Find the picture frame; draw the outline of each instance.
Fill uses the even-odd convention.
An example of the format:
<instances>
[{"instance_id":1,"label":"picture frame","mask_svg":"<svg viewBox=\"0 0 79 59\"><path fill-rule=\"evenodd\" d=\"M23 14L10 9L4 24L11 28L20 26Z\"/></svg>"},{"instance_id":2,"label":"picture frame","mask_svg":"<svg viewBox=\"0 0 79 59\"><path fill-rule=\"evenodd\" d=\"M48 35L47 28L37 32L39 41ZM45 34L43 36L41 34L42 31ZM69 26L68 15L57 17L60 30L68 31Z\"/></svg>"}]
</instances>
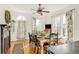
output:
<instances>
[{"instance_id":1,"label":"picture frame","mask_svg":"<svg viewBox=\"0 0 79 59\"><path fill-rule=\"evenodd\" d=\"M11 15L9 10L5 10L5 20L6 24L9 24L11 21Z\"/></svg>"}]
</instances>

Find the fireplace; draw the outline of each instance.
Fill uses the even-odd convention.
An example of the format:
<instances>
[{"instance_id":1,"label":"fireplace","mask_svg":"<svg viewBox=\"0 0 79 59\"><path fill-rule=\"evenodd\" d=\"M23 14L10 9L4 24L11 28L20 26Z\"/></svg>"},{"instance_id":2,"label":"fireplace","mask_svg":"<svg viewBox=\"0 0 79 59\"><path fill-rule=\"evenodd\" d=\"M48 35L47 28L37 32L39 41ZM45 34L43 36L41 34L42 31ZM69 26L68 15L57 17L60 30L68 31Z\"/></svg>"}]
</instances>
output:
<instances>
[{"instance_id":1,"label":"fireplace","mask_svg":"<svg viewBox=\"0 0 79 59\"><path fill-rule=\"evenodd\" d=\"M8 50L10 47L10 32L6 27L6 25L2 24L0 24L0 53L5 54L6 54Z\"/></svg>"}]
</instances>

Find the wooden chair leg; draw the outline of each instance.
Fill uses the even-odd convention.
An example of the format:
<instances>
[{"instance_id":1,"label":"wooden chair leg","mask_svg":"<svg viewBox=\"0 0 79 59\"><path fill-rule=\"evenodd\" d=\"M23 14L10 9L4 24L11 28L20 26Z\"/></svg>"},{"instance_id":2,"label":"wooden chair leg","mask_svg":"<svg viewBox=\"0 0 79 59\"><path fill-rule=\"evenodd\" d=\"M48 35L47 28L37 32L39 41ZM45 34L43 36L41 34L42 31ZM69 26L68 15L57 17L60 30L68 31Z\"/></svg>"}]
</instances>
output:
<instances>
[{"instance_id":1,"label":"wooden chair leg","mask_svg":"<svg viewBox=\"0 0 79 59\"><path fill-rule=\"evenodd\" d=\"M34 53L36 53L36 46L34 46Z\"/></svg>"},{"instance_id":2,"label":"wooden chair leg","mask_svg":"<svg viewBox=\"0 0 79 59\"><path fill-rule=\"evenodd\" d=\"M39 45L37 48L37 54L39 54Z\"/></svg>"}]
</instances>

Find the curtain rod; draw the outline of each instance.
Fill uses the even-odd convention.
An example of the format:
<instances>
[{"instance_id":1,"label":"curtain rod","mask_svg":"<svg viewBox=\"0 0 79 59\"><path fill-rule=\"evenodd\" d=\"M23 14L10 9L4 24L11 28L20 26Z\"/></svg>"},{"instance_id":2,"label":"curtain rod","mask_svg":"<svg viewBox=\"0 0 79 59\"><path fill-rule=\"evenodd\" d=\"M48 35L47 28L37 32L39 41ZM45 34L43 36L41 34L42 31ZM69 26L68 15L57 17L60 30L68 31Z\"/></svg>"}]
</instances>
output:
<instances>
[{"instance_id":1,"label":"curtain rod","mask_svg":"<svg viewBox=\"0 0 79 59\"><path fill-rule=\"evenodd\" d=\"M69 10L71 11L76 10L74 9L76 8Z\"/></svg>"},{"instance_id":2,"label":"curtain rod","mask_svg":"<svg viewBox=\"0 0 79 59\"><path fill-rule=\"evenodd\" d=\"M72 9L65 12L67 12L72 11L77 9L74 8Z\"/></svg>"}]
</instances>

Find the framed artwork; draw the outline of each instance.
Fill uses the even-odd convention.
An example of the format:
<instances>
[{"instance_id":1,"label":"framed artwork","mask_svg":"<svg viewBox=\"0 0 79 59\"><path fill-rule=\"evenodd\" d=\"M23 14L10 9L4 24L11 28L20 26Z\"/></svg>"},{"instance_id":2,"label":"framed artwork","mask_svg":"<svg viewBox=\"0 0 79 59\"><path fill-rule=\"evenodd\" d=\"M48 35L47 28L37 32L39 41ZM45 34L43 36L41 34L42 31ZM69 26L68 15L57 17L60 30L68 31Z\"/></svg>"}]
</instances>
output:
<instances>
[{"instance_id":1,"label":"framed artwork","mask_svg":"<svg viewBox=\"0 0 79 59\"><path fill-rule=\"evenodd\" d=\"M5 20L6 24L9 24L11 21L11 16L10 11L6 10L5 11Z\"/></svg>"}]
</instances>

